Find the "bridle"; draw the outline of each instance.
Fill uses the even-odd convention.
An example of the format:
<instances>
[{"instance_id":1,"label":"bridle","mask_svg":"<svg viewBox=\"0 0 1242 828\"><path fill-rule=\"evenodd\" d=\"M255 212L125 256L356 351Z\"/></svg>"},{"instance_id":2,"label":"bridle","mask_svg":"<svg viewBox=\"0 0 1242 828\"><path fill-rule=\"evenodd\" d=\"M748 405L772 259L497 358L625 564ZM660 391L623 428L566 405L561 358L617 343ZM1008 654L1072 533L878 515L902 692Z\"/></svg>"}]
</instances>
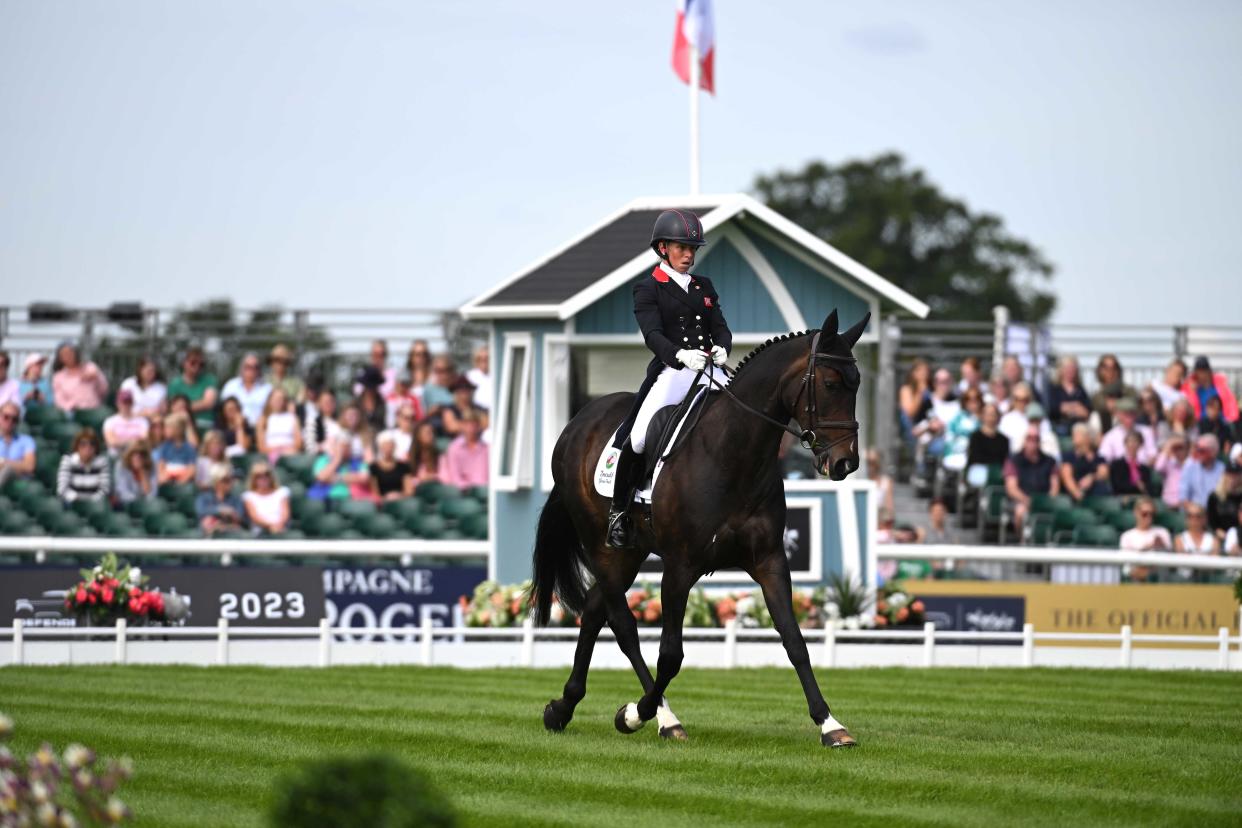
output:
<instances>
[{"instance_id":1,"label":"bridle","mask_svg":"<svg viewBox=\"0 0 1242 828\"><path fill-rule=\"evenodd\" d=\"M843 356L818 352L818 345L822 331L816 331L812 339L806 370L793 406L796 412L803 395L810 389L809 398L804 410L808 416L809 428L804 428L797 415L792 416L797 428L779 421L756 409L739 399L728 386L721 383L712 376L712 364L709 360L707 372L708 381L722 391L735 403L745 411L764 420L799 439L803 446L814 454L819 466L826 465L826 456L830 449L844 441L856 439L859 428L858 420L819 420L815 393L816 367L820 362L850 364L858 362L854 356ZM816 429L823 431L831 429L845 429L844 433L825 443L820 442Z\"/></svg>"}]
</instances>

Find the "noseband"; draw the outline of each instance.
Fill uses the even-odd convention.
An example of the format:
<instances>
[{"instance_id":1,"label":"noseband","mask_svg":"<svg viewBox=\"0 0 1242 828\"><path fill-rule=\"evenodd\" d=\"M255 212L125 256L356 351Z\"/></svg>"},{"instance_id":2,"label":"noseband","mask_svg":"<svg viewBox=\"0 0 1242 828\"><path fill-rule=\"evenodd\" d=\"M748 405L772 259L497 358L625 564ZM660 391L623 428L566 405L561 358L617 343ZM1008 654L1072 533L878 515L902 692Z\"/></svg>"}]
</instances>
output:
<instances>
[{"instance_id":1,"label":"noseband","mask_svg":"<svg viewBox=\"0 0 1242 828\"><path fill-rule=\"evenodd\" d=\"M813 337L806 370L794 404L795 411L808 388L811 389L805 411L809 416L810 428L804 428L797 415L792 416L797 428L781 422L752 407L735 396L729 387L720 383L708 372L708 380L744 410L774 425L799 439L803 446L812 452L818 460L837 444L857 437L859 423L855 420L819 420L814 384L816 377L816 366L820 361L847 364L856 363L856 357L820 353L816 351L822 331L816 331ZM820 442L815 430L844 429L844 433L825 443Z\"/></svg>"}]
</instances>

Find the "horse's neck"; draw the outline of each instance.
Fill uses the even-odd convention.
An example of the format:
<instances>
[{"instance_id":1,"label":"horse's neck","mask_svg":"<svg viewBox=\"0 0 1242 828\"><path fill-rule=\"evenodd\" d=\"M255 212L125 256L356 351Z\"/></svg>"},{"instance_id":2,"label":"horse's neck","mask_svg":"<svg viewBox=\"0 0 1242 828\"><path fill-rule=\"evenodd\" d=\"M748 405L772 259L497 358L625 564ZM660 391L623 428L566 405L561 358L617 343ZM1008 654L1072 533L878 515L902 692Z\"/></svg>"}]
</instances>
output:
<instances>
[{"instance_id":1,"label":"horse's neck","mask_svg":"<svg viewBox=\"0 0 1242 828\"><path fill-rule=\"evenodd\" d=\"M809 347L805 338L797 337L788 341L769 346L767 350L751 358L755 361L739 372L730 389L737 398L752 408L779 422L784 422L791 417L780 398L782 382L797 354ZM746 446L757 446L759 451L741 452L755 459L757 469L768 463L775 464L784 430L727 401L722 400L723 422L720 429L731 452Z\"/></svg>"}]
</instances>

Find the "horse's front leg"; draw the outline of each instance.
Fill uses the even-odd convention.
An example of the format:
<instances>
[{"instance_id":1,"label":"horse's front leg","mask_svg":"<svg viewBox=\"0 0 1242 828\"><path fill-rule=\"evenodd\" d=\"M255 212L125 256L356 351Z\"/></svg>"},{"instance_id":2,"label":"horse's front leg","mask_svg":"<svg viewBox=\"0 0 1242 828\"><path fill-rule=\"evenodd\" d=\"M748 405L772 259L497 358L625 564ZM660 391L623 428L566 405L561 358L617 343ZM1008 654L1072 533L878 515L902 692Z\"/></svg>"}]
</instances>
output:
<instances>
[{"instance_id":1,"label":"horse's front leg","mask_svg":"<svg viewBox=\"0 0 1242 828\"><path fill-rule=\"evenodd\" d=\"M789 658L797 674L807 699L810 716L821 729L821 741L823 745L833 747L852 747L857 743L845 727L832 714L819 688L811 667L808 651L793 611L791 578L787 559L782 549L778 548L749 573L761 586L767 607Z\"/></svg>"},{"instance_id":2,"label":"horse's front leg","mask_svg":"<svg viewBox=\"0 0 1242 828\"><path fill-rule=\"evenodd\" d=\"M664 698L665 691L679 671L683 661L683 626L689 591L696 579L691 575L675 567L666 570L662 580L661 598L662 604L662 632L655 681L637 704L626 705L619 713L644 723L654 717L658 721L660 737L684 741L689 737Z\"/></svg>"},{"instance_id":3,"label":"horse's front leg","mask_svg":"<svg viewBox=\"0 0 1242 828\"><path fill-rule=\"evenodd\" d=\"M543 715L545 727L549 730L558 731L564 730L571 720L576 706L585 695L587 676L595 644L607 614L603 593L599 585L595 584L588 590L581 617L581 627L575 652L573 667L564 688L562 697L548 702Z\"/></svg>"}]
</instances>

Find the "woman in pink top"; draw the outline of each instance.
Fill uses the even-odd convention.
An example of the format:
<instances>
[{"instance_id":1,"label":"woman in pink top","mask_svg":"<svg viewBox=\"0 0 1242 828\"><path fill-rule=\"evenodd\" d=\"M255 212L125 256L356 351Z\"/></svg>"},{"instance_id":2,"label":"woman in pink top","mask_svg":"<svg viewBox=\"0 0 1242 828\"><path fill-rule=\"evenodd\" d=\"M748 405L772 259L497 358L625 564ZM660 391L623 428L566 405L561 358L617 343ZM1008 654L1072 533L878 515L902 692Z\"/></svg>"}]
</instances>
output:
<instances>
[{"instance_id":1,"label":"woman in pink top","mask_svg":"<svg viewBox=\"0 0 1242 828\"><path fill-rule=\"evenodd\" d=\"M89 409L101 406L104 396L108 389L108 383L102 371L92 362L81 363L79 351L75 345L65 342L58 347L53 368L52 388L54 400L57 407L67 412L79 409Z\"/></svg>"},{"instance_id":2,"label":"woman in pink top","mask_svg":"<svg viewBox=\"0 0 1242 828\"><path fill-rule=\"evenodd\" d=\"M1186 439L1179 435L1174 435L1165 442L1153 465L1154 469L1163 476L1161 499L1168 505L1175 509L1180 507L1179 487L1182 470L1188 457L1189 445Z\"/></svg>"}]
</instances>

